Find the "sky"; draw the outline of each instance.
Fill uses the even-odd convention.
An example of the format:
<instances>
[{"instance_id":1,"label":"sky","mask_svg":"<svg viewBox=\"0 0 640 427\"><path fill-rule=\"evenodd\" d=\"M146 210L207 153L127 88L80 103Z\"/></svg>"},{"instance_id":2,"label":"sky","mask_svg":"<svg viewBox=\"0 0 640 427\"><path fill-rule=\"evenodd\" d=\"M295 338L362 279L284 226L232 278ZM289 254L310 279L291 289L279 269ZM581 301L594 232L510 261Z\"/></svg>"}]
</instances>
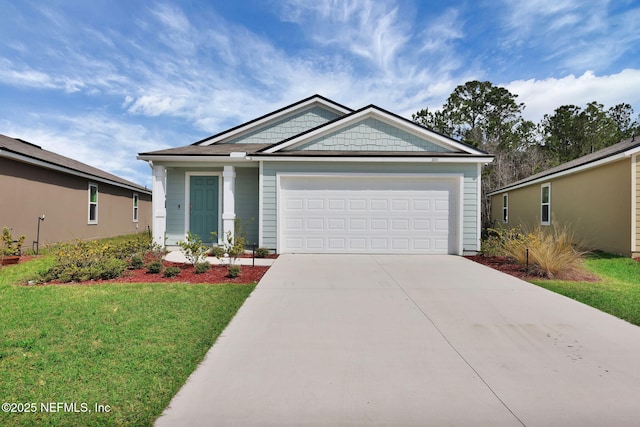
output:
<instances>
[{"instance_id":1,"label":"sky","mask_svg":"<svg viewBox=\"0 0 640 427\"><path fill-rule=\"evenodd\" d=\"M373 104L408 118L422 108L439 109L456 86L471 80L488 81L512 91L525 106L524 117L535 122L562 105L600 102L607 108L623 102L631 104L636 114L640 113L640 0L307 0L191 0L157 1L106 0L0 0L0 134L30 141L48 150L86 163L142 185L151 185L151 170L145 162L136 160L137 153L187 145L317 93L354 109Z\"/></svg>"}]
</instances>

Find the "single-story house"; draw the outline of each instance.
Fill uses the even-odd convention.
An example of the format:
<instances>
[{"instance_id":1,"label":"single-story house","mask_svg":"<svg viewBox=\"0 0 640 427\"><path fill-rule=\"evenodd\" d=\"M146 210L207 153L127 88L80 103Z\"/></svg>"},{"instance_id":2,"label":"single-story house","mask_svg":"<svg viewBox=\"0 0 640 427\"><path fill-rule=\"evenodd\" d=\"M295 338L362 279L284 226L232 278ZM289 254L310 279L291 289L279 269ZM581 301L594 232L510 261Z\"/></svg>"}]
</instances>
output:
<instances>
[{"instance_id":1,"label":"single-story house","mask_svg":"<svg viewBox=\"0 0 640 427\"><path fill-rule=\"evenodd\" d=\"M474 253L480 249L480 191L481 167L494 158L483 151L441 135L372 104L355 111L318 94L187 146L139 154L138 158L150 162L153 170L153 236L159 244L174 245L190 231L211 242L211 231L219 237L233 232L235 220L240 220L249 242L282 253L388 253L453 254Z\"/></svg>"},{"instance_id":2,"label":"single-story house","mask_svg":"<svg viewBox=\"0 0 640 427\"><path fill-rule=\"evenodd\" d=\"M497 224L501 223L509 227L520 226L530 229L538 225L544 226L559 225L568 227L592 248L612 253L635 257L640 255L640 139L631 138L511 184L490 193L492 221Z\"/></svg>"},{"instance_id":3,"label":"single-story house","mask_svg":"<svg viewBox=\"0 0 640 427\"><path fill-rule=\"evenodd\" d=\"M151 223L151 190L80 162L43 149L39 146L22 140L0 135L0 227L10 228L14 238L26 235L24 250L34 247L39 234L40 245L77 239L86 240L147 231Z\"/></svg>"}]
</instances>

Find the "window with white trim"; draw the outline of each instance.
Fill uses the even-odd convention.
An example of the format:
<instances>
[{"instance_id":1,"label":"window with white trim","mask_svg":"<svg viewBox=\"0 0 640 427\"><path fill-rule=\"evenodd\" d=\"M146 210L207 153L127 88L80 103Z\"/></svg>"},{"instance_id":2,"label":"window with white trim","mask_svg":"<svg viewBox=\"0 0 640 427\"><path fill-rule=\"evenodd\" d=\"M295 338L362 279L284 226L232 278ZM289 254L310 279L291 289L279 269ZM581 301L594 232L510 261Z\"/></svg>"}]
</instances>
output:
<instances>
[{"instance_id":1,"label":"window with white trim","mask_svg":"<svg viewBox=\"0 0 640 427\"><path fill-rule=\"evenodd\" d=\"M503 203L502 210L503 210L502 217L502 221L505 223L509 222L508 221L508 193L504 193L506 194L503 194L503 200L502 198Z\"/></svg>"},{"instance_id":2,"label":"window with white trim","mask_svg":"<svg viewBox=\"0 0 640 427\"><path fill-rule=\"evenodd\" d=\"M138 222L138 213L139 197L137 193L134 193L133 196L133 222Z\"/></svg>"},{"instance_id":3,"label":"window with white trim","mask_svg":"<svg viewBox=\"0 0 640 427\"><path fill-rule=\"evenodd\" d=\"M98 185L90 183L88 189L88 197L89 201L88 212L88 224L98 224Z\"/></svg>"},{"instance_id":4,"label":"window with white trim","mask_svg":"<svg viewBox=\"0 0 640 427\"><path fill-rule=\"evenodd\" d=\"M541 186L541 225L551 225L551 189L550 191L551 184L548 183Z\"/></svg>"}]
</instances>

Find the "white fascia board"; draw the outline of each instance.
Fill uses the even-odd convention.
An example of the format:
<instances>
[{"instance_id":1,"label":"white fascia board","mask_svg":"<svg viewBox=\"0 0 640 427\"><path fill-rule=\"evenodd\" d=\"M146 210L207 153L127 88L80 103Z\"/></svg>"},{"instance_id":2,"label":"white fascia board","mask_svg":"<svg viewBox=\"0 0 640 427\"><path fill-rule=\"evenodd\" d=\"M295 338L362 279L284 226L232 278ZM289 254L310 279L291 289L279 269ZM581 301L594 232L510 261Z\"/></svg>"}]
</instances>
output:
<instances>
[{"instance_id":1,"label":"white fascia board","mask_svg":"<svg viewBox=\"0 0 640 427\"><path fill-rule=\"evenodd\" d=\"M211 145L223 140L236 137L251 132L254 128L266 125L273 122L280 120L296 113L314 104L319 104L331 110L345 114L351 113L351 111L340 106L329 102L321 98L313 97L305 102L291 106L291 107L274 114L270 114L265 116L261 119L248 123L228 132L206 141L199 145L204 146Z\"/></svg>"},{"instance_id":2,"label":"white fascia board","mask_svg":"<svg viewBox=\"0 0 640 427\"><path fill-rule=\"evenodd\" d=\"M296 144L303 143L316 138L321 137L334 131L352 124L357 121L369 118L375 118L390 125L397 127L416 136L427 140L435 144L444 148L457 149L469 154L473 154L484 155L485 153L479 151L422 127L416 124L415 126L411 125L399 118L381 111L375 108L370 107L343 119L295 138L264 151L266 153L273 153Z\"/></svg>"},{"instance_id":3,"label":"white fascia board","mask_svg":"<svg viewBox=\"0 0 640 427\"><path fill-rule=\"evenodd\" d=\"M268 162L268 161L289 162L358 162L391 163L389 162L404 163L440 163L444 164L461 163L489 163L493 161L493 156L475 157L462 157L458 158L446 157L386 157L340 156L323 157L313 156L306 157L290 156L259 156L253 157L249 156L249 160Z\"/></svg>"},{"instance_id":4,"label":"white fascia board","mask_svg":"<svg viewBox=\"0 0 640 427\"><path fill-rule=\"evenodd\" d=\"M3 157L44 168L87 179L92 181L99 182L127 189L148 194L152 194L151 190L147 190L137 187L132 186L122 183L75 170L51 163L46 162L36 159L0 149L0 157Z\"/></svg>"},{"instance_id":5,"label":"white fascia board","mask_svg":"<svg viewBox=\"0 0 640 427\"><path fill-rule=\"evenodd\" d=\"M625 156L629 156L629 157L636 154L640 153L640 146L633 148L624 152Z\"/></svg>"},{"instance_id":6,"label":"white fascia board","mask_svg":"<svg viewBox=\"0 0 640 427\"><path fill-rule=\"evenodd\" d=\"M490 196L495 195L511 191L531 185L537 184L564 176L584 171L593 168L624 159L630 157L625 152L590 163L548 175L543 176L534 180L519 184L518 185L491 192L486 195Z\"/></svg>"}]
</instances>

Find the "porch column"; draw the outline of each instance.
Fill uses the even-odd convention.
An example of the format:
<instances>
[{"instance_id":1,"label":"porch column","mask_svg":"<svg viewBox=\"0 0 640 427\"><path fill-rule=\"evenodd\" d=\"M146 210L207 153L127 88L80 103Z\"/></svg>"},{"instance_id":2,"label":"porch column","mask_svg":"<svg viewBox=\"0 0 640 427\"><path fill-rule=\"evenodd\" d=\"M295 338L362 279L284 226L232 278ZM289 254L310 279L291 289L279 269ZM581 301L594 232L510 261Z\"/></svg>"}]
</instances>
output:
<instances>
[{"instance_id":1,"label":"porch column","mask_svg":"<svg viewBox=\"0 0 640 427\"><path fill-rule=\"evenodd\" d=\"M153 242L163 247L165 244L166 220L166 171L165 166L153 165L152 200L153 217L152 219L153 235Z\"/></svg>"},{"instance_id":2,"label":"porch column","mask_svg":"<svg viewBox=\"0 0 640 427\"><path fill-rule=\"evenodd\" d=\"M236 215L235 212L235 168L232 166L224 166L223 177L223 211L222 215L223 225L223 234L222 238L226 240L227 233L231 233L232 240L234 238L235 222Z\"/></svg>"}]
</instances>

